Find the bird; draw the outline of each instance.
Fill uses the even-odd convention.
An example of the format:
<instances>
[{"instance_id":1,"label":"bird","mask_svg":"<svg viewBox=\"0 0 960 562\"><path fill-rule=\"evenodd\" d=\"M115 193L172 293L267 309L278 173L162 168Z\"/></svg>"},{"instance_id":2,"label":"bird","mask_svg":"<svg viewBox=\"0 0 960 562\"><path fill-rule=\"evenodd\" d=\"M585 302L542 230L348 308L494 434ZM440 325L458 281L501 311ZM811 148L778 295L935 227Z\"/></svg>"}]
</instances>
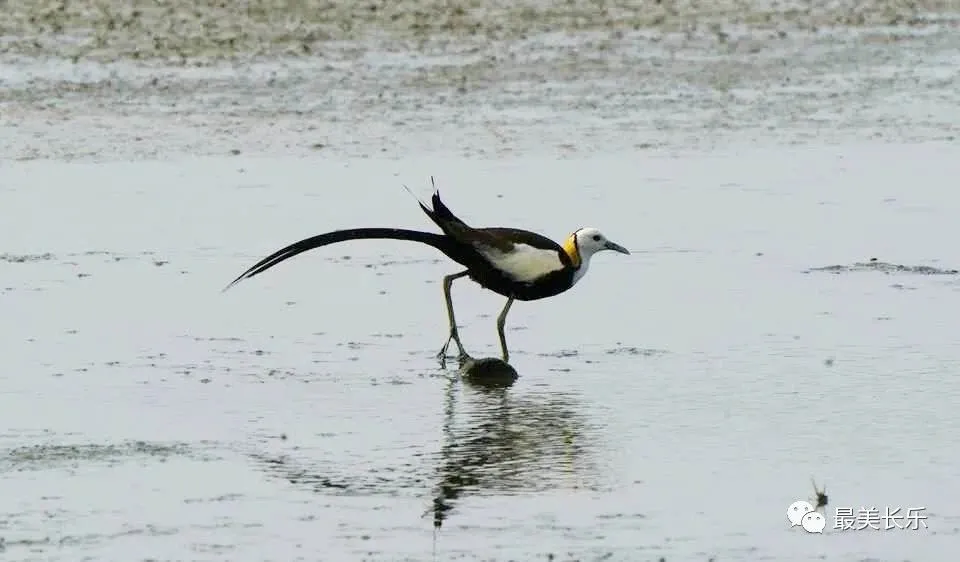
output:
<instances>
[{"instance_id":1,"label":"bird","mask_svg":"<svg viewBox=\"0 0 960 562\"><path fill-rule=\"evenodd\" d=\"M572 288L586 273L593 255L602 251L612 251L629 255L629 250L610 240L595 227L578 228L560 244L545 236L531 231L504 227L475 228L468 225L454 214L441 200L439 190L431 176L433 191L430 206L415 196L421 209L442 232L438 233L386 227L358 228L333 231L310 237L291 244L262 259L244 272L222 290L227 290L243 280L251 278L284 261L309 250L347 241L365 239L386 239L416 242L435 248L466 269L443 277L442 284L449 325L448 338L437 356L444 368L451 341L456 344L461 365L469 358L458 333L451 293L452 284L457 279L468 277L482 287L507 299L496 321L503 362L509 364L509 352L504 332L506 318L515 301L534 301L558 295Z\"/></svg>"}]
</instances>

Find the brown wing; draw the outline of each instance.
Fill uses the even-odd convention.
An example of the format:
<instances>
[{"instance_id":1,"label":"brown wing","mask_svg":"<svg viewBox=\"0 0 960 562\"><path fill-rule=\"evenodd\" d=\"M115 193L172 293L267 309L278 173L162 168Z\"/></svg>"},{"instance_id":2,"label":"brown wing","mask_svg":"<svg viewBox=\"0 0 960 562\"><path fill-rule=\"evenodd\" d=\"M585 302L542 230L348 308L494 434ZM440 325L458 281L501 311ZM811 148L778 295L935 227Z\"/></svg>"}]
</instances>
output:
<instances>
[{"instance_id":1,"label":"brown wing","mask_svg":"<svg viewBox=\"0 0 960 562\"><path fill-rule=\"evenodd\" d=\"M425 213L440 227L443 232L458 242L474 247L483 246L489 247L505 253L513 250L513 242L504 237L505 232L497 232L511 229L476 229L471 227L455 215L450 210L442 201L437 190L433 193L431 201L433 209L427 208L423 203L419 204Z\"/></svg>"},{"instance_id":2,"label":"brown wing","mask_svg":"<svg viewBox=\"0 0 960 562\"><path fill-rule=\"evenodd\" d=\"M562 247L551 239L531 231L501 227L490 227L486 228L474 229L480 232L499 239L511 241L517 243L525 244L538 249L562 251Z\"/></svg>"},{"instance_id":3,"label":"brown wing","mask_svg":"<svg viewBox=\"0 0 960 562\"><path fill-rule=\"evenodd\" d=\"M515 251L518 244L539 250L555 254L559 263L565 266L572 266L570 258L560 245L545 236L529 231L503 227L473 228L460 219L442 202L438 191L435 191L431 200L433 209L429 209L421 203L421 206L431 219L449 236L459 243L472 247L492 262L496 262Z\"/></svg>"}]
</instances>

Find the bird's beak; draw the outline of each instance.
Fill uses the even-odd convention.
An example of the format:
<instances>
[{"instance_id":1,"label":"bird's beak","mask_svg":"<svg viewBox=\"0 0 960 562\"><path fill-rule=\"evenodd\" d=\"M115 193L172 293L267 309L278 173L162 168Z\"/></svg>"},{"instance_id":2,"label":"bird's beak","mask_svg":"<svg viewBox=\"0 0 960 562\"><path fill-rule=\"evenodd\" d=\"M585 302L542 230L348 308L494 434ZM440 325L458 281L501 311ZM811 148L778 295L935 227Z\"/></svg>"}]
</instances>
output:
<instances>
[{"instance_id":1,"label":"bird's beak","mask_svg":"<svg viewBox=\"0 0 960 562\"><path fill-rule=\"evenodd\" d=\"M616 251L616 252L629 255L631 253L627 249L622 246L611 241L607 241L605 245L605 249Z\"/></svg>"}]
</instances>

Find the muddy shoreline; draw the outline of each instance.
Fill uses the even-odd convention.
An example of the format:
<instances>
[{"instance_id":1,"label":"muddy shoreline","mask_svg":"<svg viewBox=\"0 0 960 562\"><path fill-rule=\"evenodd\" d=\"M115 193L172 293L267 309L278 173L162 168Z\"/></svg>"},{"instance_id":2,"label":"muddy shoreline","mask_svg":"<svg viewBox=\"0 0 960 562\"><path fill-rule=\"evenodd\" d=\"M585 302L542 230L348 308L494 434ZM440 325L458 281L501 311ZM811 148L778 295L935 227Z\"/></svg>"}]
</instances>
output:
<instances>
[{"instance_id":1,"label":"muddy shoreline","mask_svg":"<svg viewBox=\"0 0 960 562\"><path fill-rule=\"evenodd\" d=\"M248 2L245 10L228 9L216 3L164 2L130 6L119 2L56 2L8 5L0 57L5 66L0 95L0 156L20 160L43 158L121 160L212 154L321 155L333 158L403 156L422 153L501 158L527 153L559 157L656 149L696 150L740 144L809 144L863 140L898 141L951 140L960 128L960 82L953 57L960 47L960 8L950 2L803 4L662 2L650 5L625 2L551 4L415 2L382 3L306 2L291 10L275 2Z\"/></svg>"},{"instance_id":2,"label":"muddy shoreline","mask_svg":"<svg viewBox=\"0 0 960 562\"><path fill-rule=\"evenodd\" d=\"M663 34L678 32L693 34L707 30L722 39L737 28L785 33L835 27L928 26L931 22L955 20L960 9L949 0L855 2L796 1L792 2L716 0L660 1L614 0L555 2L536 1L418 0L352 2L348 0L307 0L299 3L276 0L250 0L237 4L214 0L199 1L123 2L115 0L44 0L5 6L6 18L0 29L5 53L112 61L118 58L143 59L178 57L185 59L228 58L246 55L322 55L336 41L362 41L408 49L418 43L506 40L520 40L547 33L623 32L645 30Z\"/></svg>"}]
</instances>

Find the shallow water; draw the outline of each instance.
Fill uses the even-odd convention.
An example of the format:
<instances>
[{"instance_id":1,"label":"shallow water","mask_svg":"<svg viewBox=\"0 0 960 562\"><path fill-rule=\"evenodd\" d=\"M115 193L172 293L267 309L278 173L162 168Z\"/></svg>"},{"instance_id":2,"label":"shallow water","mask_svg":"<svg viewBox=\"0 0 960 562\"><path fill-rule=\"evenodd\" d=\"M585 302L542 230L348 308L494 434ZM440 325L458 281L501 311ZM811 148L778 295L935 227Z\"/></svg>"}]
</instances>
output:
<instances>
[{"instance_id":1,"label":"shallow water","mask_svg":"<svg viewBox=\"0 0 960 562\"><path fill-rule=\"evenodd\" d=\"M408 560L568 560L951 560L960 543L960 485L956 483L960 348L956 342L958 240L960 149L948 143L862 143L835 146L594 155L564 160L523 156L493 160L439 158L328 160L322 158L212 157L117 163L18 162L0 167L2 269L0 334L7 343L0 398L0 527L5 559ZM515 305L508 319L508 340L520 380L509 390L471 388L439 368L433 356L443 342L446 324L439 279L455 269L431 248L399 242L355 242L302 255L220 294L224 285L257 260L283 245L319 232L357 226L432 227L400 184L426 196L434 173L446 203L470 224L524 226L558 239L584 224L595 225L634 254L595 256L589 274L573 291L552 300ZM498 353L494 322L503 300L462 279L452 290L465 345L477 356ZM919 531L839 531L832 528L834 507L925 507L928 529ZM790 527L784 514L789 503L812 496L811 476L828 487L828 527L821 537ZM895 267L869 266L871 257Z\"/></svg>"}]
</instances>

